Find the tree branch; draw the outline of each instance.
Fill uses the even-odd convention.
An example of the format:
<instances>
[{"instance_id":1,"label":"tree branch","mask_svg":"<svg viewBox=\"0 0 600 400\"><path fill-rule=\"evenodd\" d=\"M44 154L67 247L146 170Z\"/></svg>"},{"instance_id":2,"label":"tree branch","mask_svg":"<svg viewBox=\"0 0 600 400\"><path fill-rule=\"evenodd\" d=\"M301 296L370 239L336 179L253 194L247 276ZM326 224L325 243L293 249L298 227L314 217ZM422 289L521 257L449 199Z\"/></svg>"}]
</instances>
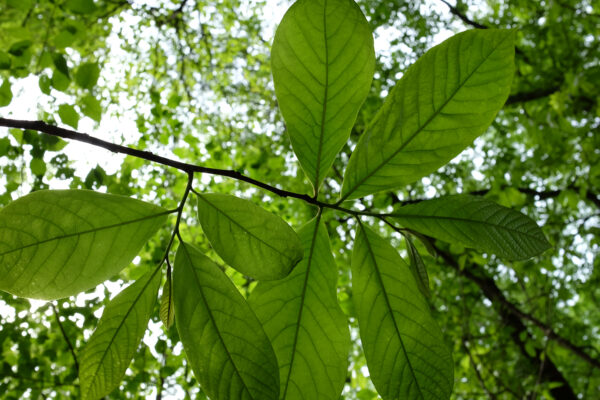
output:
<instances>
[{"instance_id":1,"label":"tree branch","mask_svg":"<svg viewBox=\"0 0 600 400\"><path fill-rule=\"evenodd\" d=\"M469 25L478 29L487 29L489 28L485 25L484 25L472 20L462 13L454 6L453 6L445 0L439 0L442 2L447 6L452 14L456 16L460 19L466 24Z\"/></svg>"},{"instance_id":2,"label":"tree branch","mask_svg":"<svg viewBox=\"0 0 600 400\"><path fill-rule=\"evenodd\" d=\"M186 163L160 156L150 152L108 142L86 134L48 124L43 121L17 120L4 118L0 118L0 126L12 128L33 130L53 136L69 139L85 143L108 150L115 153L124 154L178 169L188 174L203 173L232 178L236 180L245 182L285 198L295 198L317 207L338 210L353 215L381 216L381 214L353 210L341 207L336 204L325 203L305 194L284 190L242 174L238 171L206 167L194 164Z\"/></svg>"},{"instance_id":3,"label":"tree branch","mask_svg":"<svg viewBox=\"0 0 600 400\"><path fill-rule=\"evenodd\" d=\"M79 365L77 357L73 346L69 338L68 337L60 319L59 313L58 312L54 304L51 303L51 305L56 321L59 326L61 333L67 344L71 353L77 371L79 371Z\"/></svg>"}]
</instances>

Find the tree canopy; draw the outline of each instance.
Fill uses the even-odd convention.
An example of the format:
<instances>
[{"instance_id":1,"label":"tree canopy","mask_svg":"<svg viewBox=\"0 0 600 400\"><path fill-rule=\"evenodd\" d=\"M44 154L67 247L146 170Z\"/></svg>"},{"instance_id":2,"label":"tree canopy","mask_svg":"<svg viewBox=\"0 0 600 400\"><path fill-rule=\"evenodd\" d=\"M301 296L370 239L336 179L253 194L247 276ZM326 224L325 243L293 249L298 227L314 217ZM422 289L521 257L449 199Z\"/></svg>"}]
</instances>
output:
<instances>
[{"instance_id":1,"label":"tree canopy","mask_svg":"<svg viewBox=\"0 0 600 400\"><path fill-rule=\"evenodd\" d=\"M201 1L197 0L0 0L0 397L5 398L106 398L278 399L594 399L600 391L600 102L600 5L590 0L412 0Z\"/></svg>"}]
</instances>

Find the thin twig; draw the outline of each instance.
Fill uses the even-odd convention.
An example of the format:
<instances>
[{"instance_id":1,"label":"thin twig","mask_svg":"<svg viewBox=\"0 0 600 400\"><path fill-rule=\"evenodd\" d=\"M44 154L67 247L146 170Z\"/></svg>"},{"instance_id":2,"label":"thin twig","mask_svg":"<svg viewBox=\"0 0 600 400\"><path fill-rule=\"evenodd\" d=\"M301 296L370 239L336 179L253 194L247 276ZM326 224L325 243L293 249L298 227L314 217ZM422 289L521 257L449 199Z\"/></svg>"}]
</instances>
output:
<instances>
[{"instance_id":1,"label":"thin twig","mask_svg":"<svg viewBox=\"0 0 600 400\"><path fill-rule=\"evenodd\" d=\"M51 305L56 321L58 324L63 337L65 340L68 346L72 356L77 371L79 371L79 365L77 357L73 346L69 338L68 337L60 319L60 317L55 305L51 303Z\"/></svg>"}]
</instances>

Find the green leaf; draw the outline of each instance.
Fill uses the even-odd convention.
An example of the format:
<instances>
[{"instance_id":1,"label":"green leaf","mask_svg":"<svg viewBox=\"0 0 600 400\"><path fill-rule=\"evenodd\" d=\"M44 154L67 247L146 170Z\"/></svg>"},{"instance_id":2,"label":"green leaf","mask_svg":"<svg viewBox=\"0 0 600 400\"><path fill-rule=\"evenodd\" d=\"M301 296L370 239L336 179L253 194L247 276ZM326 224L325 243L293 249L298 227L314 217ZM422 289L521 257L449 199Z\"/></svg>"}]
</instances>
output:
<instances>
[{"instance_id":1,"label":"green leaf","mask_svg":"<svg viewBox=\"0 0 600 400\"><path fill-rule=\"evenodd\" d=\"M226 400L250 399L255 400L279 400L279 380L277 360L272 347L257 317L233 284L218 266L194 247L182 242L177 251L174 269L174 296L176 325L189 362L199 383L211 399Z\"/></svg>"},{"instance_id":2,"label":"green leaf","mask_svg":"<svg viewBox=\"0 0 600 400\"><path fill-rule=\"evenodd\" d=\"M11 65L11 59L9 55L5 52L0 50L0 70L10 69Z\"/></svg>"},{"instance_id":3,"label":"green leaf","mask_svg":"<svg viewBox=\"0 0 600 400\"><path fill-rule=\"evenodd\" d=\"M75 109L73 105L63 104L58 107L58 113L60 118L63 123L77 129L80 117L78 113Z\"/></svg>"},{"instance_id":4,"label":"green leaf","mask_svg":"<svg viewBox=\"0 0 600 400\"><path fill-rule=\"evenodd\" d=\"M42 93L48 95L50 94L51 90L51 86L52 80L46 75L41 75L39 78L39 87Z\"/></svg>"},{"instance_id":5,"label":"green leaf","mask_svg":"<svg viewBox=\"0 0 600 400\"><path fill-rule=\"evenodd\" d=\"M160 312L159 312L161 320L166 329L169 329L172 325L174 321L174 305L172 288L171 273L171 268L169 267L167 271L167 278L162 291L160 307Z\"/></svg>"},{"instance_id":6,"label":"green leaf","mask_svg":"<svg viewBox=\"0 0 600 400\"><path fill-rule=\"evenodd\" d=\"M81 388L81 398L95 400L107 395L119 386L129 365L132 360L143 337L153 310L160 282L159 268L143 276L116 296L106 307L99 322L98 326L79 355L80 362L79 377Z\"/></svg>"},{"instance_id":7,"label":"green leaf","mask_svg":"<svg viewBox=\"0 0 600 400\"><path fill-rule=\"evenodd\" d=\"M391 245L361 224L356 236L352 258L352 284L361 340L372 380L383 400L394 399L449 399L453 385L453 363L452 356L444 341L443 335L432 316L427 302L417 287L415 280L408 267Z\"/></svg>"},{"instance_id":8,"label":"green leaf","mask_svg":"<svg viewBox=\"0 0 600 400\"><path fill-rule=\"evenodd\" d=\"M119 272L134 258L144 244L164 223L169 211L141 201L121 196L105 194L82 190L36 191L11 203L0 211L0 289L18 296L50 300L70 296L92 288Z\"/></svg>"},{"instance_id":9,"label":"green leaf","mask_svg":"<svg viewBox=\"0 0 600 400\"><path fill-rule=\"evenodd\" d=\"M289 274L292 269L301 259L303 255L303 250L301 242L294 230L278 216L270 213L249 201L225 194L209 193L211 194L198 194L198 214L203 230L216 252L232 267L244 274L259 280L270 280L283 278Z\"/></svg>"},{"instance_id":10,"label":"green leaf","mask_svg":"<svg viewBox=\"0 0 600 400\"><path fill-rule=\"evenodd\" d=\"M458 154L488 127L508 97L514 70L513 60L514 56L513 31L488 29L466 31L451 38L430 50L413 65L407 71L389 95L382 107L361 137L349 161L342 188L342 199L354 199L373 193L409 184L441 167Z\"/></svg>"},{"instance_id":11,"label":"green leaf","mask_svg":"<svg viewBox=\"0 0 600 400\"><path fill-rule=\"evenodd\" d=\"M338 305L336 293L337 267L332 255L326 227L320 220L320 215L300 229L299 234L304 246L304 258L284 280L269 282L259 282L248 300L255 311L273 345L279 364L279 372L281 387L281 399L339 399L346 377L350 344L350 337L346 318Z\"/></svg>"},{"instance_id":12,"label":"green leaf","mask_svg":"<svg viewBox=\"0 0 600 400\"><path fill-rule=\"evenodd\" d=\"M37 158L33 158L30 163L30 167L33 174L38 176L42 176L45 174L46 170L46 164L43 159Z\"/></svg>"},{"instance_id":13,"label":"green leaf","mask_svg":"<svg viewBox=\"0 0 600 400\"><path fill-rule=\"evenodd\" d=\"M53 62L56 68L56 70L60 72L67 77L70 77L69 67L68 67L66 59L64 55L59 53L53 53L52 56Z\"/></svg>"},{"instance_id":14,"label":"green leaf","mask_svg":"<svg viewBox=\"0 0 600 400\"><path fill-rule=\"evenodd\" d=\"M293 148L303 169L317 192L337 154L348 139L359 109L368 94L373 75L375 61L372 35L368 24L359 7L351 0L299 0L291 6L278 27L272 47L272 71L277 99L286 124Z\"/></svg>"},{"instance_id":15,"label":"green leaf","mask_svg":"<svg viewBox=\"0 0 600 400\"><path fill-rule=\"evenodd\" d=\"M92 95L86 95L81 99L80 103L80 107L83 113L90 118L97 122L100 122L102 115L102 107L99 101Z\"/></svg>"},{"instance_id":16,"label":"green leaf","mask_svg":"<svg viewBox=\"0 0 600 400\"><path fill-rule=\"evenodd\" d=\"M65 4L67 9L71 11L76 14L90 14L94 12L96 8L95 3L94 5L94 0L67 0Z\"/></svg>"},{"instance_id":17,"label":"green leaf","mask_svg":"<svg viewBox=\"0 0 600 400\"><path fill-rule=\"evenodd\" d=\"M551 247L543 233L536 223L523 214L480 197L464 195L454 195L420 202L402 207L392 214L393 219L404 227L447 242L459 244L495 254L503 258L511 260L523 260L539 254Z\"/></svg>"},{"instance_id":18,"label":"green leaf","mask_svg":"<svg viewBox=\"0 0 600 400\"><path fill-rule=\"evenodd\" d=\"M431 296L429 284L429 279L426 267L419 253L415 247L411 239L408 235L404 235L407 246L407 250L409 257L410 262L409 265L411 271L419 289L424 296L428 298Z\"/></svg>"},{"instance_id":19,"label":"green leaf","mask_svg":"<svg viewBox=\"0 0 600 400\"><path fill-rule=\"evenodd\" d=\"M70 83L70 78L59 71L54 69L53 74L51 79L52 87L53 87L57 90L61 91L65 91L68 87Z\"/></svg>"},{"instance_id":20,"label":"green leaf","mask_svg":"<svg viewBox=\"0 0 600 400\"><path fill-rule=\"evenodd\" d=\"M97 63L85 63L80 66L77 71L75 75L75 80L77 84L81 87L85 89L93 89L97 82L100 74L100 69Z\"/></svg>"},{"instance_id":21,"label":"green leaf","mask_svg":"<svg viewBox=\"0 0 600 400\"><path fill-rule=\"evenodd\" d=\"M4 79L2 85L0 85L0 107L4 107L8 105L9 105L12 100L13 95L12 93L10 81L8 79Z\"/></svg>"}]
</instances>

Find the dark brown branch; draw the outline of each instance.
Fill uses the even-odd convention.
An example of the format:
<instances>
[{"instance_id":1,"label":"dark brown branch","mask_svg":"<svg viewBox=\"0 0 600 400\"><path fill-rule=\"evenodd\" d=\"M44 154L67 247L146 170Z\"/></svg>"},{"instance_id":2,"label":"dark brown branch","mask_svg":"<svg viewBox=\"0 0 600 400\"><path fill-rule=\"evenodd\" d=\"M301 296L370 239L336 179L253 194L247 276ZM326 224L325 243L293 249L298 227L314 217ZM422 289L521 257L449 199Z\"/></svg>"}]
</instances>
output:
<instances>
[{"instance_id":1,"label":"dark brown branch","mask_svg":"<svg viewBox=\"0 0 600 400\"><path fill-rule=\"evenodd\" d=\"M79 371L79 365L77 357L73 346L69 338L68 337L60 319L59 313L58 312L54 304L51 304L52 309L57 323L58 324L63 337L68 346L70 351L77 371Z\"/></svg>"},{"instance_id":2,"label":"dark brown branch","mask_svg":"<svg viewBox=\"0 0 600 400\"><path fill-rule=\"evenodd\" d=\"M232 178L239 181L245 182L273 193L281 197L288 198L295 198L317 207L338 210L353 215L363 215L378 216L381 214L352 210L341 207L337 204L325 203L305 194L284 190L247 176L242 174L238 171L206 167L194 164L190 164L160 156L148 151L139 150L129 147L108 142L86 134L48 124L42 121L17 120L4 118L0 118L0 126L12 128L33 130L54 136L77 141L85 143L108 150L115 153L124 154L178 169L188 174L199 173L203 173Z\"/></svg>"},{"instance_id":3,"label":"dark brown branch","mask_svg":"<svg viewBox=\"0 0 600 400\"><path fill-rule=\"evenodd\" d=\"M526 102L540 99L548 96L560 90L560 86L556 85L551 87L534 90L527 92L516 93L516 94L509 96L505 104L505 105L509 105L517 103Z\"/></svg>"},{"instance_id":4,"label":"dark brown branch","mask_svg":"<svg viewBox=\"0 0 600 400\"><path fill-rule=\"evenodd\" d=\"M445 0L439 0L442 2L448 7L451 13L460 19L466 24L476 28L479 29L487 29L489 28L485 25L484 25L472 20L462 13L454 6L453 6Z\"/></svg>"}]
</instances>

